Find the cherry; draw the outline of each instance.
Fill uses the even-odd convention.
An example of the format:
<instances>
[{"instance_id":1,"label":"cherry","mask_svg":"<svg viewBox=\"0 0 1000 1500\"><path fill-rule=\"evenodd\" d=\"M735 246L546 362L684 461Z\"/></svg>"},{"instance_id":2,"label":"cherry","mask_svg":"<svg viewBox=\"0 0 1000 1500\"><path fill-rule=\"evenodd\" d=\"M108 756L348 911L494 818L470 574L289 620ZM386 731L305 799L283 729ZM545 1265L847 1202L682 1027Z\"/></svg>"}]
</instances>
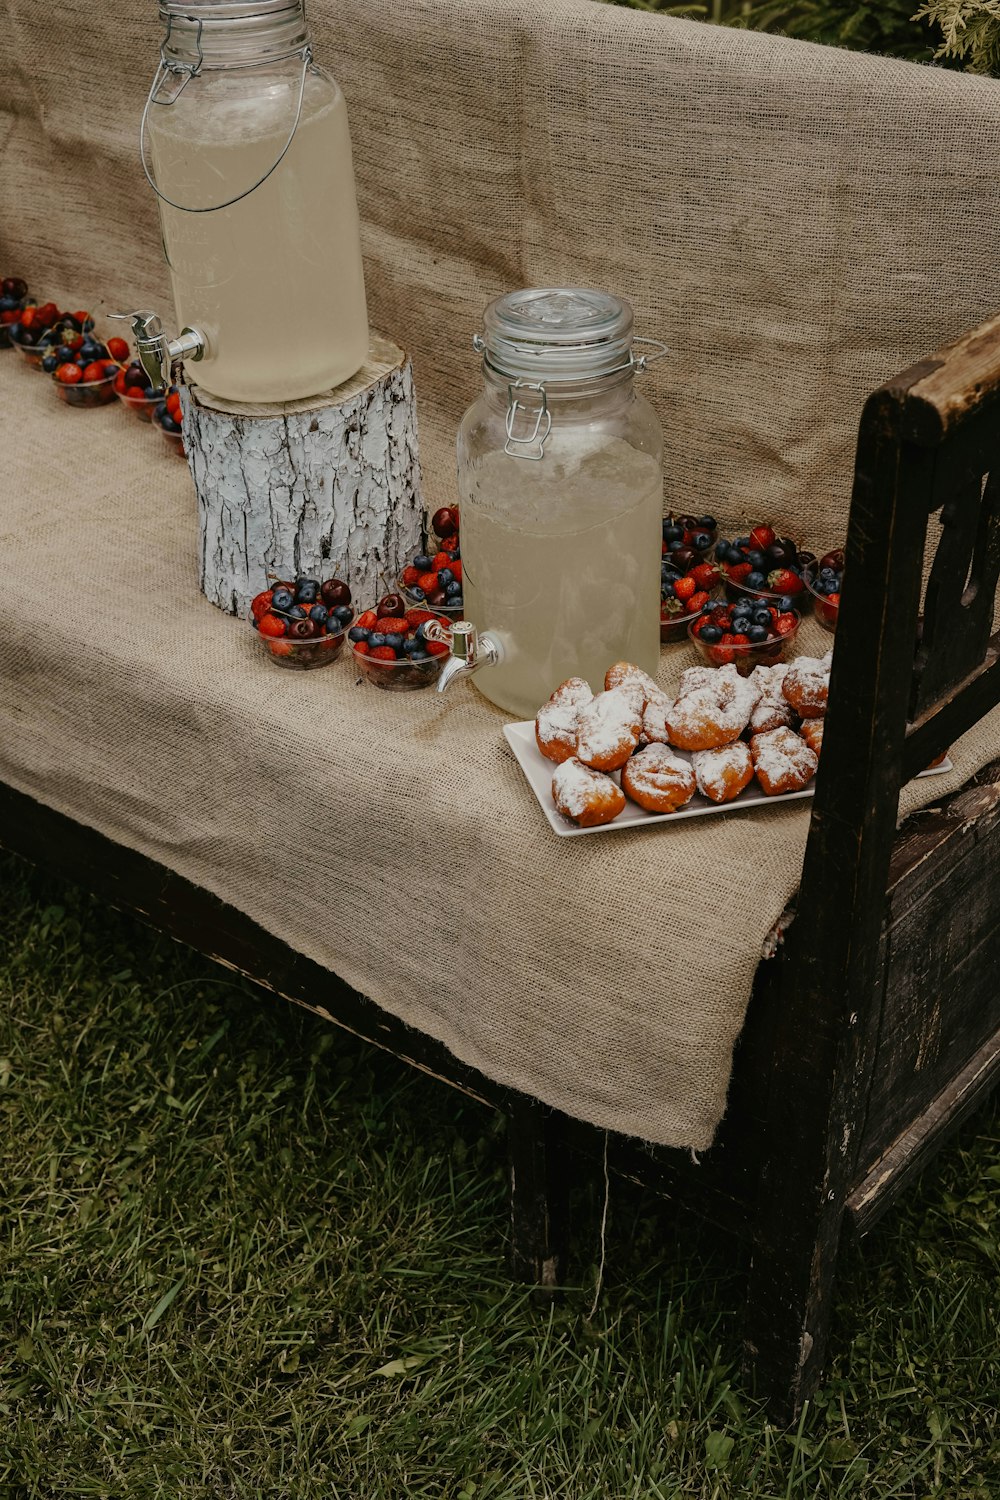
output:
<instances>
[{"instance_id":1,"label":"cherry","mask_svg":"<svg viewBox=\"0 0 1000 1500\"><path fill-rule=\"evenodd\" d=\"M795 546L790 547L785 541L779 540L766 547L765 556L768 562L777 568L793 561L795 557Z\"/></svg>"},{"instance_id":2,"label":"cherry","mask_svg":"<svg viewBox=\"0 0 1000 1500\"><path fill-rule=\"evenodd\" d=\"M459 520L457 510L447 507L442 507L433 514L432 521L432 526L436 535L441 538L453 536L459 531Z\"/></svg>"},{"instance_id":3,"label":"cherry","mask_svg":"<svg viewBox=\"0 0 1000 1500\"><path fill-rule=\"evenodd\" d=\"M320 589L320 595L328 610L343 605L349 605L352 601L351 591L347 583L336 578L332 578L322 582Z\"/></svg>"},{"instance_id":4,"label":"cherry","mask_svg":"<svg viewBox=\"0 0 1000 1500\"><path fill-rule=\"evenodd\" d=\"M432 605L439 606L447 602L447 595L445 589L439 588L434 590L427 595L427 602Z\"/></svg>"},{"instance_id":5,"label":"cherry","mask_svg":"<svg viewBox=\"0 0 1000 1500\"><path fill-rule=\"evenodd\" d=\"M18 277L9 277L2 280L2 295L19 301L26 297L28 289L25 281Z\"/></svg>"},{"instance_id":6,"label":"cherry","mask_svg":"<svg viewBox=\"0 0 1000 1500\"><path fill-rule=\"evenodd\" d=\"M692 548L688 546L683 546L670 554L671 561L684 571L695 566L698 561L698 553Z\"/></svg>"},{"instance_id":7,"label":"cherry","mask_svg":"<svg viewBox=\"0 0 1000 1500\"><path fill-rule=\"evenodd\" d=\"M683 532L693 532L699 529L697 518L688 514L677 517L676 525L682 528Z\"/></svg>"},{"instance_id":8,"label":"cherry","mask_svg":"<svg viewBox=\"0 0 1000 1500\"><path fill-rule=\"evenodd\" d=\"M820 568L831 568L838 572L842 572L845 564L845 559L843 549L836 549L824 554L819 563Z\"/></svg>"},{"instance_id":9,"label":"cherry","mask_svg":"<svg viewBox=\"0 0 1000 1500\"><path fill-rule=\"evenodd\" d=\"M386 596L377 604L376 611L379 618L390 616L405 616L406 608L406 603L399 595L394 593Z\"/></svg>"}]
</instances>

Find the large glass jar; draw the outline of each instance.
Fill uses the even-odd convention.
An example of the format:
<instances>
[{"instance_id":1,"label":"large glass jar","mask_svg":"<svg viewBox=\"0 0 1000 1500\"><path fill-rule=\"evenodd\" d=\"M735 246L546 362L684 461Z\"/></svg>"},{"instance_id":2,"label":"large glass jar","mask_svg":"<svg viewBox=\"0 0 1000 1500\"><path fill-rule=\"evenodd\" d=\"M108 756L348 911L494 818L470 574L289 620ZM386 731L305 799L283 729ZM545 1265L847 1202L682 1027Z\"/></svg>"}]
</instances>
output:
<instances>
[{"instance_id":1,"label":"large glass jar","mask_svg":"<svg viewBox=\"0 0 1000 1500\"><path fill-rule=\"evenodd\" d=\"M308 396L340 384L361 368L369 345L358 215L346 107L340 87L313 59L301 0L161 0L160 13L168 28L144 118L153 184L158 194L164 248L171 275L178 323L200 331L208 345L197 369L197 383L218 396L245 402L280 402Z\"/></svg>"},{"instance_id":2,"label":"large glass jar","mask_svg":"<svg viewBox=\"0 0 1000 1500\"><path fill-rule=\"evenodd\" d=\"M463 416L457 440L465 616L499 648L500 660L479 671L474 682L492 702L522 717L532 716L560 682L576 674L600 689L608 665L624 658L655 674L659 655L659 599L663 501L662 430L655 412L634 388L633 375L643 364L633 356L632 308L614 296L587 288L527 289L498 299L485 310L483 335L475 342L483 354L484 391Z\"/></svg>"}]
</instances>

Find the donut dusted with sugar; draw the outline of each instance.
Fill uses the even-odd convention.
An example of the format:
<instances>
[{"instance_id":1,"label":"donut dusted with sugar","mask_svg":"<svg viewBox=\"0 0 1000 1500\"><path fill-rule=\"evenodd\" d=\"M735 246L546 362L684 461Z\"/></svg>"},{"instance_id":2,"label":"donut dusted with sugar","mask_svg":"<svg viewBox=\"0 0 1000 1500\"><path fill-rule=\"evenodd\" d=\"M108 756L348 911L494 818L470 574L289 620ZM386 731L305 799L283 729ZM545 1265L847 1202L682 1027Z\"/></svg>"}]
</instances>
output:
<instances>
[{"instance_id":1,"label":"donut dusted with sugar","mask_svg":"<svg viewBox=\"0 0 1000 1500\"><path fill-rule=\"evenodd\" d=\"M627 801L621 790L608 775L593 770L574 757L563 762L554 773L552 781L552 795L556 808L562 816L581 827L590 827L609 823L623 811Z\"/></svg>"},{"instance_id":2,"label":"donut dusted with sugar","mask_svg":"<svg viewBox=\"0 0 1000 1500\"><path fill-rule=\"evenodd\" d=\"M758 782L767 795L772 796L802 790L814 776L818 763L818 757L799 735L784 726L756 735L750 740L750 749Z\"/></svg>"},{"instance_id":3,"label":"donut dusted with sugar","mask_svg":"<svg viewBox=\"0 0 1000 1500\"><path fill-rule=\"evenodd\" d=\"M758 665L750 677L761 689L761 697L752 712L748 728L752 734L765 732L773 728L794 726L795 713L782 691L782 685L788 669L786 664L779 663L773 666Z\"/></svg>"},{"instance_id":4,"label":"donut dusted with sugar","mask_svg":"<svg viewBox=\"0 0 1000 1500\"><path fill-rule=\"evenodd\" d=\"M694 794L696 787L695 776L690 763L663 744L654 743L636 752L626 764L622 773L622 788L629 798L645 810L656 813L671 813L685 805Z\"/></svg>"},{"instance_id":5,"label":"donut dusted with sugar","mask_svg":"<svg viewBox=\"0 0 1000 1500\"><path fill-rule=\"evenodd\" d=\"M795 711L803 718L823 717L827 706L832 656L832 651L821 658L798 657L788 668L782 684L782 693Z\"/></svg>"},{"instance_id":6,"label":"donut dusted with sugar","mask_svg":"<svg viewBox=\"0 0 1000 1500\"><path fill-rule=\"evenodd\" d=\"M734 800L753 778L754 767L750 749L743 740L737 740L730 744L715 749L693 752L692 765L699 792L713 802L719 804Z\"/></svg>"},{"instance_id":7,"label":"donut dusted with sugar","mask_svg":"<svg viewBox=\"0 0 1000 1500\"><path fill-rule=\"evenodd\" d=\"M580 710L593 701L593 694L588 682L575 676L562 683L538 712L535 723L536 743L542 754L557 764L577 754L577 729Z\"/></svg>"},{"instance_id":8,"label":"donut dusted with sugar","mask_svg":"<svg viewBox=\"0 0 1000 1500\"><path fill-rule=\"evenodd\" d=\"M742 678L734 665L727 665L718 669L704 669L711 673L710 680L681 694L667 714L666 725L670 740L680 748L693 751L716 748L738 739L748 724L753 710L760 697L760 687L750 678Z\"/></svg>"},{"instance_id":9,"label":"donut dusted with sugar","mask_svg":"<svg viewBox=\"0 0 1000 1500\"><path fill-rule=\"evenodd\" d=\"M625 684L599 694L580 710L577 735L577 757L586 765L601 772L620 769L637 747L642 726L643 693L633 684Z\"/></svg>"}]
</instances>

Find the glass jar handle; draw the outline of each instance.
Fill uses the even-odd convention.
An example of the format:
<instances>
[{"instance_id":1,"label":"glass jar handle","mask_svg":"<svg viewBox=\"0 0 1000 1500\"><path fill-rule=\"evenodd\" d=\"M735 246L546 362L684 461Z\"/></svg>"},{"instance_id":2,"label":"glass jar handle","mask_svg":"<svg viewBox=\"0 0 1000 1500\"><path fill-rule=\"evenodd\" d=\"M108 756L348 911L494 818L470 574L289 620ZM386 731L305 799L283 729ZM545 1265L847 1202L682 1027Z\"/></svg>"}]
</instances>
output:
<instances>
[{"instance_id":1,"label":"glass jar handle","mask_svg":"<svg viewBox=\"0 0 1000 1500\"><path fill-rule=\"evenodd\" d=\"M161 201L178 210L191 213L215 212L232 206L256 191L278 167L289 150L299 125L303 106L306 77L312 58L312 48L307 44L301 51L302 69L296 113L288 138L280 153L272 165L251 187L231 198L220 203L204 207L193 207L181 204L170 198L159 189L150 172L146 156L146 131L149 109L163 79L168 73L175 74L181 69L162 60L158 66L145 103L140 124L140 158L147 181ZM201 66L200 61L184 70L187 75L165 107L174 102L193 77L197 76Z\"/></svg>"},{"instance_id":2,"label":"glass jar handle","mask_svg":"<svg viewBox=\"0 0 1000 1500\"><path fill-rule=\"evenodd\" d=\"M505 426L507 440L503 449L506 455L538 462L544 457L545 443L551 431L552 419L548 406L544 382L531 382L519 379L508 385L508 407ZM532 430L527 437L515 437L514 432L515 422L520 411L530 418L533 414L535 419ZM540 405L533 410L518 399L514 392L528 390L540 395ZM531 451L536 443L538 452Z\"/></svg>"}]
</instances>

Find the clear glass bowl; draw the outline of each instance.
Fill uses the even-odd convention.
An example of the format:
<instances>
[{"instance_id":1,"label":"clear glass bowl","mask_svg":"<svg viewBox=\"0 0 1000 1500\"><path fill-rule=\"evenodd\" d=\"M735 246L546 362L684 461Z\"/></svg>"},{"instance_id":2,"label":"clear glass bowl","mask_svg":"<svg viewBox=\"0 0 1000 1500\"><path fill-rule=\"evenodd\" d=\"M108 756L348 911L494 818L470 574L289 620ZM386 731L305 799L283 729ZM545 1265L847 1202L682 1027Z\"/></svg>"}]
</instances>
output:
<instances>
[{"instance_id":1,"label":"clear glass bowl","mask_svg":"<svg viewBox=\"0 0 1000 1500\"><path fill-rule=\"evenodd\" d=\"M124 406L135 413L143 421L151 423L154 409L164 398L163 391L147 395L137 388L133 388L129 392L114 392Z\"/></svg>"},{"instance_id":2,"label":"clear glass bowl","mask_svg":"<svg viewBox=\"0 0 1000 1500\"><path fill-rule=\"evenodd\" d=\"M152 424L160 433L172 451L182 458L186 457L183 442L183 432L169 432L161 425L161 419L154 413L151 419Z\"/></svg>"},{"instance_id":3,"label":"clear glass bowl","mask_svg":"<svg viewBox=\"0 0 1000 1500\"><path fill-rule=\"evenodd\" d=\"M352 648L356 665L364 678L374 686L387 691L411 691L432 686L438 679L448 656L447 652L416 662L406 658L395 661L374 659Z\"/></svg>"},{"instance_id":4,"label":"clear glass bowl","mask_svg":"<svg viewBox=\"0 0 1000 1500\"><path fill-rule=\"evenodd\" d=\"M661 614L660 627L660 636L661 644L670 644L687 639L689 625L699 618L700 611L693 614L689 613L680 614L664 619ZM709 592L709 599L714 602L722 598L721 589L716 588Z\"/></svg>"},{"instance_id":5,"label":"clear glass bowl","mask_svg":"<svg viewBox=\"0 0 1000 1500\"><path fill-rule=\"evenodd\" d=\"M755 590L726 577L724 585L727 598L734 603L741 599L748 599L774 605L783 596L791 599L795 610L800 614L807 614L811 604L803 573L803 587L797 594L784 593L772 590Z\"/></svg>"},{"instance_id":6,"label":"clear glass bowl","mask_svg":"<svg viewBox=\"0 0 1000 1500\"><path fill-rule=\"evenodd\" d=\"M58 398L65 404L76 407L88 408L106 405L113 401L115 396L114 387L115 374L110 374L100 381L80 382L73 384L65 384L55 379L54 374L50 377Z\"/></svg>"},{"instance_id":7,"label":"clear glass bowl","mask_svg":"<svg viewBox=\"0 0 1000 1500\"><path fill-rule=\"evenodd\" d=\"M262 635L251 623L251 628L258 644L275 666L295 670L312 670L330 665L340 657L355 616L336 633L300 639Z\"/></svg>"},{"instance_id":8,"label":"clear glass bowl","mask_svg":"<svg viewBox=\"0 0 1000 1500\"><path fill-rule=\"evenodd\" d=\"M404 584L401 573L396 581L396 591L401 594L409 607L414 608L425 608L457 620L463 618L464 600L457 603L431 604L425 599L418 599L414 597L411 587Z\"/></svg>"},{"instance_id":9,"label":"clear glass bowl","mask_svg":"<svg viewBox=\"0 0 1000 1500\"><path fill-rule=\"evenodd\" d=\"M798 611L792 611L795 615L795 624L793 629L783 636L773 636L764 642L732 645L719 643L706 643L693 632L693 620L688 630L689 638L705 662L714 667L734 663L741 676L748 676L757 665L773 665L783 658L785 647L795 640L801 623L801 616Z\"/></svg>"},{"instance_id":10,"label":"clear glass bowl","mask_svg":"<svg viewBox=\"0 0 1000 1500\"><path fill-rule=\"evenodd\" d=\"M831 633L835 633L839 611L839 599L833 603L828 596L821 594L814 588L813 581L814 574L807 573L805 577L807 593L811 598L814 611L818 621L824 629Z\"/></svg>"},{"instance_id":11,"label":"clear glass bowl","mask_svg":"<svg viewBox=\"0 0 1000 1500\"><path fill-rule=\"evenodd\" d=\"M40 371L42 359L51 351L51 346L26 345L8 334L9 344L18 351L30 367Z\"/></svg>"}]
</instances>

